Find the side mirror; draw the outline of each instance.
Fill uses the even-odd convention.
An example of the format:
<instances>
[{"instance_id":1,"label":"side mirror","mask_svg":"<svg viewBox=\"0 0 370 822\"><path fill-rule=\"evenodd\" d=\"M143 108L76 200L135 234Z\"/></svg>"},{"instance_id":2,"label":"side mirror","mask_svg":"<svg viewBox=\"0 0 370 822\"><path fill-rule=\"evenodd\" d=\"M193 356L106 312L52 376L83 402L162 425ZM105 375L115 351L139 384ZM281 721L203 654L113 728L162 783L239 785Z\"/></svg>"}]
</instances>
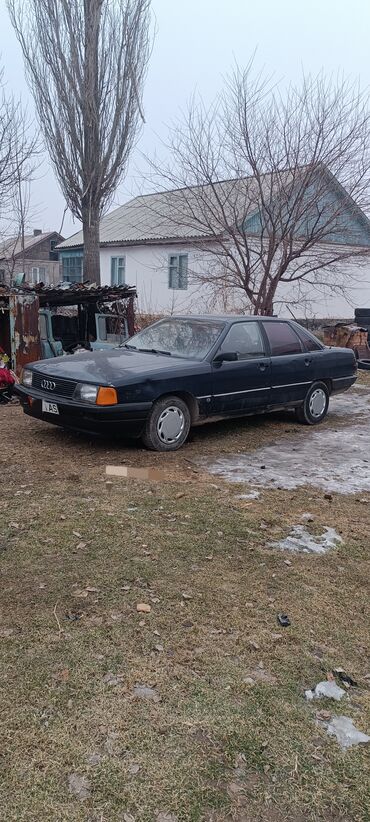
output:
<instances>
[{"instance_id":1,"label":"side mirror","mask_svg":"<svg viewBox=\"0 0 370 822\"><path fill-rule=\"evenodd\" d=\"M238 356L236 352L219 352L214 359L215 364L216 363L229 362L237 361L238 360Z\"/></svg>"}]
</instances>

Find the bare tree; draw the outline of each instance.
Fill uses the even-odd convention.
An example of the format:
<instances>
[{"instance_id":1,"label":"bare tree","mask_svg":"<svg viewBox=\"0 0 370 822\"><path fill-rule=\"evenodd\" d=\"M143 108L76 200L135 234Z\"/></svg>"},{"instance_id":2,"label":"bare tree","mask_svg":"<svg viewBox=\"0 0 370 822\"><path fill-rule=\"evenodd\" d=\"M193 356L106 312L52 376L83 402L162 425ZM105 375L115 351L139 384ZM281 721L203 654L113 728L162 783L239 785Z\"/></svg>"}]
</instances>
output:
<instances>
[{"instance_id":1,"label":"bare tree","mask_svg":"<svg viewBox=\"0 0 370 822\"><path fill-rule=\"evenodd\" d=\"M37 139L32 132L32 124L27 116L27 112L22 109L21 103L12 96L7 95L3 79L3 71L0 67L0 217L6 220L9 215L9 211L15 191L20 181L24 181L29 177L30 163L34 158L37 152Z\"/></svg>"},{"instance_id":2,"label":"bare tree","mask_svg":"<svg viewBox=\"0 0 370 822\"><path fill-rule=\"evenodd\" d=\"M369 207L370 181L370 112L367 96L347 81L304 77L299 85L282 90L268 78L254 72L252 60L244 72L237 68L210 109L194 97L182 119L172 127L166 148L170 161L151 160L151 168L162 189L173 189L147 201L155 220L172 224L174 237L182 237L204 252L203 262L191 276L211 288L240 294L240 303L256 314L271 314L278 289L285 294L284 301L300 304L307 298L307 289L342 291L349 279L343 264L348 260L367 261L370 253L370 224L362 211Z\"/></svg>"},{"instance_id":3,"label":"bare tree","mask_svg":"<svg viewBox=\"0 0 370 822\"><path fill-rule=\"evenodd\" d=\"M142 111L142 94L150 50L149 18L150 0L7 0L10 16L23 51L28 79L35 101L40 126L61 188L71 212L82 221L84 240L84 271L91 280L100 283L99 237L99 221L124 173L137 133Z\"/></svg>"}]
</instances>

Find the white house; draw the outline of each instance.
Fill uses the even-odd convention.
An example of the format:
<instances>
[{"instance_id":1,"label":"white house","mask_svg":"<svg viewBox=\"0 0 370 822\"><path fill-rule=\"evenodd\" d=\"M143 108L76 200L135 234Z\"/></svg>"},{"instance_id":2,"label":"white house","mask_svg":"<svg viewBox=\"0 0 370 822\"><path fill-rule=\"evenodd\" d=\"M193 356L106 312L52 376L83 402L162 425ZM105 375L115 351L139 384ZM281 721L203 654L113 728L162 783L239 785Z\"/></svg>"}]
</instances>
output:
<instances>
[{"instance_id":1,"label":"white house","mask_svg":"<svg viewBox=\"0 0 370 822\"><path fill-rule=\"evenodd\" d=\"M181 195L184 190L180 190L139 196L111 212L100 221L100 239L101 284L105 285L126 283L137 287L140 311L147 313L196 313L232 310L243 307L243 295L200 283L199 275L215 267L214 237L207 240L207 235L182 216ZM370 306L370 255L368 266L349 261L342 263L344 274L351 288L344 294L335 289L327 291L318 287L305 289L304 308L299 305L302 288L301 282L296 290L296 316L308 315L320 317L352 318L355 306ZM83 234L79 232L58 245L64 281L81 282L89 275L83 269ZM370 224L366 216L356 206L356 214L350 208L347 223L356 221L356 246L363 246L366 252L370 252ZM278 288L276 312L284 315L288 312L285 302L291 302L291 287L282 283ZM254 221L259 212L249 207L247 217ZM344 229L343 238L338 240L343 244L348 244ZM226 185L235 186L235 181L226 181Z\"/></svg>"}]
</instances>

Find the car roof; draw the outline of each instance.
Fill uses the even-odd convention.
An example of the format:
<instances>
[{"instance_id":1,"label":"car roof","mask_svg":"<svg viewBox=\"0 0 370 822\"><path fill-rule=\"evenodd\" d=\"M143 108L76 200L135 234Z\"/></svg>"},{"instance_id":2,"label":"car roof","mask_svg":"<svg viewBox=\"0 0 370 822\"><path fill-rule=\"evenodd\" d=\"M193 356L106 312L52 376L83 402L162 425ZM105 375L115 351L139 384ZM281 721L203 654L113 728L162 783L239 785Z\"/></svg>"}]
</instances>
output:
<instances>
[{"instance_id":1,"label":"car roof","mask_svg":"<svg viewBox=\"0 0 370 822\"><path fill-rule=\"evenodd\" d=\"M268 316L245 315L241 314L237 315L233 314L207 314L203 315L171 315L172 319L209 321L213 320L227 322L235 322L248 320L255 321L290 322L290 319Z\"/></svg>"}]
</instances>

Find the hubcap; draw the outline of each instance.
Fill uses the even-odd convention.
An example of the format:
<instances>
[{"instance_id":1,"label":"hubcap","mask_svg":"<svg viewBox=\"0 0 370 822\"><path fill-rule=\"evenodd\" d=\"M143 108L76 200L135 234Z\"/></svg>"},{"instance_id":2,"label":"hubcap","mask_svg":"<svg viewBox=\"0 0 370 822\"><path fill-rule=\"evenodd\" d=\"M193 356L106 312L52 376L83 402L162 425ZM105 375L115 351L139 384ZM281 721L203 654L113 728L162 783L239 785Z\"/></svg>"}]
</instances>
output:
<instances>
[{"instance_id":1,"label":"hubcap","mask_svg":"<svg viewBox=\"0 0 370 822\"><path fill-rule=\"evenodd\" d=\"M321 417L325 411L327 399L325 392L321 388L317 388L312 394L310 398L309 406L310 412L313 418L317 419Z\"/></svg>"},{"instance_id":2,"label":"hubcap","mask_svg":"<svg viewBox=\"0 0 370 822\"><path fill-rule=\"evenodd\" d=\"M185 419L181 409L175 406L170 406L163 411L159 418L157 425L157 432L161 441L166 444L171 444L177 442L180 438L184 430L185 424Z\"/></svg>"}]
</instances>

